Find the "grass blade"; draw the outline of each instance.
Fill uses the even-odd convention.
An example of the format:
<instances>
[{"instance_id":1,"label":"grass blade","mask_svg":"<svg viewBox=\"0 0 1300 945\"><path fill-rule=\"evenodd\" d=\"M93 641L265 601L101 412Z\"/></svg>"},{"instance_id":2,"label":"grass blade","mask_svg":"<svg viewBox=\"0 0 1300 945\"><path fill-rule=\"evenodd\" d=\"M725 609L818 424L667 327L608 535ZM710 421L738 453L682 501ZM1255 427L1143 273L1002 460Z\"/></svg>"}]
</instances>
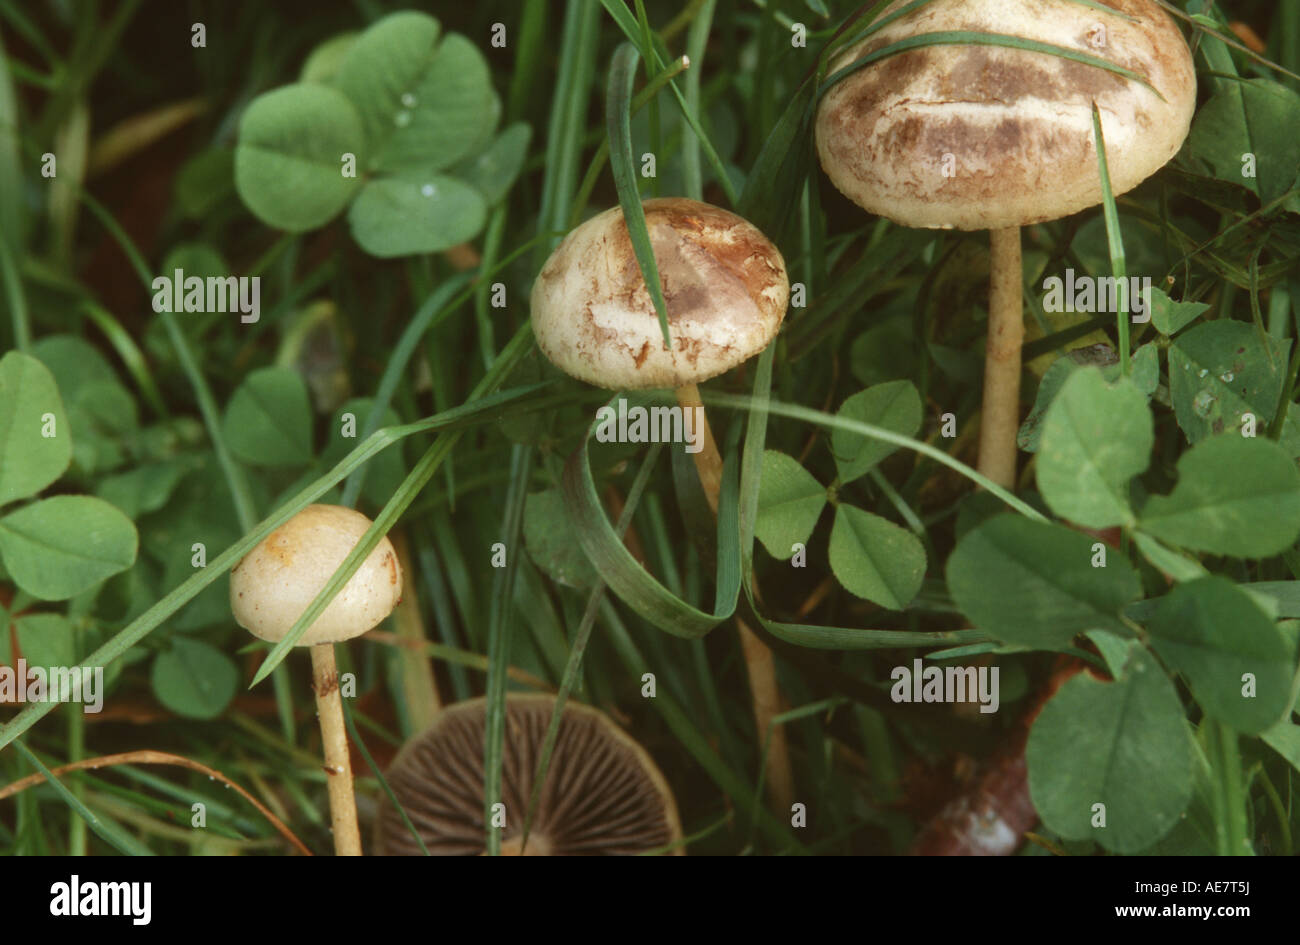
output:
<instances>
[{"instance_id":1,"label":"grass blade","mask_svg":"<svg viewBox=\"0 0 1300 945\"><path fill-rule=\"evenodd\" d=\"M368 555L393 526L432 477L459 440L460 431L452 431L438 438L425 453L376 517L372 524L288 633L271 650L253 678L249 688L258 684L285 658L306 630L324 610L357 570ZM471 407L496 388L532 347L531 325L526 322L499 357L493 368L473 391L464 406Z\"/></svg>"},{"instance_id":2,"label":"grass blade","mask_svg":"<svg viewBox=\"0 0 1300 945\"><path fill-rule=\"evenodd\" d=\"M121 853L131 856L153 856L152 851L115 822L102 819L87 807L70 789L57 779L32 751L21 741L14 741L15 746L21 755L44 776L46 780L75 813L80 816L95 833Z\"/></svg>"},{"instance_id":3,"label":"grass blade","mask_svg":"<svg viewBox=\"0 0 1300 945\"><path fill-rule=\"evenodd\" d=\"M616 51L611 63L607 88L606 111L607 131L610 144L610 161L626 225L639 266L657 313L666 349L672 349L665 299L636 181L635 161L632 151L630 120L632 92L638 55L631 43L623 43Z\"/></svg>"},{"instance_id":4,"label":"grass blade","mask_svg":"<svg viewBox=\"0 0 1300 945\"><path fill-rule=\"evenodd\" d=\"M1126 376L1130 373L1130 336L1128 286L1126 259L1116 205L1111 185L1103 133L1099 111L1094 101L1092 109L1092 120L1097 149L1107 240L1113 276L1117 285L1117 302L1116 321L1121 373Z\"/></svg>"},{"instance_id":5,"label":"grass blade","mask_svg":"<svg viewBox=\"0 0 1300 945\"><path fill-rule=\"evenodd\" d=\"M1147 88L1164 101L1164 97L1140 74L1104 59L1064 47L1012 35L964 31L936 31L906 38L890 44L864 56L831 74L818 89L818 99L837 82L864 67L885 58L914 49L937 45L980 45L1010 48L1051 55L1098 68L1126 78Z\"/></svg>"},{"instance_id":6,"label":"grass blade","mask_svg":"<svg viewBox=\"0 0 1300 945\"><path fill-rule=\"evenodd\" d=\"M216 581L271 532L331 489L354 469L394 443L408 436L494 420L504 406L530 401L541 390L550 385L538 384L509 390L414 423L382 430L360 444L331 470L303 489L242 538L179 585L78 664L78 669L107 666L181 609L205 588ZM16 716L0 727L0 749L4 748L60 704L59 702L29 702Z\"/></svg>"},{"instance_id":7,"label":"grass blade","mask_svg":"<svg viewBox=\"0 0 1300 945\"><path fill-rule=\"evenodd\" d=\"M532 447L515 444L512 450L510 487L507 492L500 539L507 549L505 566L496 570L493 576L487 653L489 662L485 697L484 818L488 856L500 856L501 832L493 827L494 807L501 802L507 683L512 627L513 595L519 557L522 553L521 533L524 507L528 489L528 473L532 459Z\"/></svg>"}]
</instances>

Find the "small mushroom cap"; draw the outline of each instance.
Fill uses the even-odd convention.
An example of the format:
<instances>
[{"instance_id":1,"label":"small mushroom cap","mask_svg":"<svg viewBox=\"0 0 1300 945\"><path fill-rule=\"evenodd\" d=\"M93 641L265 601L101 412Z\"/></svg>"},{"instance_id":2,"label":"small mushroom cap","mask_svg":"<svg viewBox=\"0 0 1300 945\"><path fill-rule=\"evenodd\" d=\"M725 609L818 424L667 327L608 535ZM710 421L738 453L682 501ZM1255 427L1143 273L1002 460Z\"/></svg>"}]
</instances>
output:
<instances>
[{"instance_id":1,"label":"small mushroom cap","mask_svg":"<svg viewBox=\"0 0 1300 945\"><path fill-rule=\"evenodd\" d=\"M817 114L816 142L823 169L841 193L868 211L912 227L999 229L1061 218L1100 203L1102 195L1091 113L1094 99L1100 112L1113 193L1124 194L1155 172L1177 153L1190 128L1197 86L1190 51L1175 24L1152 0L1106 0L1113 13L1070 0L934 0L846 50L832 65L832 72L871 52L909 37L946 30L1015 35L1102 59L1141 75L1160 95L1140 83L1101 68L1048 53L988 45L933 45L910 50L873 62L836 83L823 98ZM905 1L897 0L880 17L894 13Z\"/></svg>"},{"instance_id":2,"label":"small mushroom cap","mask_svg":"<svg viewBox=\"0 0 1300 945\"><path fill-rule=\"evenodd\" d=\"M230 589L231 605L236 621L258 638L271 642L281 641L372 523L365 515L343 506L312 504L271 533L238 564L232 573ZM330 604L299 639L298 646L337 642L360 636L381 622L402 598L402 573L394 548L386 535Z\"/></svg>"},{"instance_id":3,"label":"small mushroom cap","mask_svg":"<svg viewBox=\"0 0 1300 945\"><path fill-rule=\"evenodd\" d=\"M559 732L527 843L522 850L522 829L531 797L534 773L556 700L549 694L512 694L507 697L501 800L506 807L501 852L509 855L629 855L662 848L681 839L681 829L674 797L658 768L641 746L595 708L566 701ZM385 777L431 855L476 855L485 852L484 785L485 700L481 697L445 708L430 727L404 744ZM392 804L385 803L377 821L375 850L378 855L421 855L418 846Z\"/></svg>"},{"instance_id":4,"label":"small mushroom cap","mask_svg":"<svg viewBox=\"0 0 1300 945\"><path fill-rule=\"evenodd\" d=\"M778 250L757 228L739 216L706 203L680 198L645 200L644 214L662 284L673 347L665 351L657 313L637 261L620 206L595 216L570 232L550 257L533 286L531 299L532 325L540 349L557 367L579 380L608 389L675 388L722 374L764 349L776 335L787 308L789 288L784 260Z\"/></svg>"}]
</instances>

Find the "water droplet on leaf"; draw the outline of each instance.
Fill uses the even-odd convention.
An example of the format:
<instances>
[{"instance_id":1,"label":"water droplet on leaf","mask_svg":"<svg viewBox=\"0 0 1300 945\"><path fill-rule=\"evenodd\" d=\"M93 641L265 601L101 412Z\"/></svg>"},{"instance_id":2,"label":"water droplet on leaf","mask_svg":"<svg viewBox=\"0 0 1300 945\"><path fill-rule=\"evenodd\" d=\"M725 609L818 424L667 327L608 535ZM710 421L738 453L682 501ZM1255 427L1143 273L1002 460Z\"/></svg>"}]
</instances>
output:
<instances>
[{"instance_id":1,"label":"water droplet on leaf","mask_svg":"<svg viewBox=\"0 0 1300 945\"><path fill-rule=\"evenodd\" d=\"M421 187L421 194L426 197L431 197L435 195L436 189L434 185L430 184L426 184Z\"/></svg>"},{"instance_id":2,"label":"water droplet on leaf","mask_svg":"<svg viewBox=\"0 0 1300 945\"><path fill-rule=\"evenodd\" d=\"M1226 383L1231 383L1234 379L1234 374L1231 372L1227 372L1220 376L1220 380Z\"/></svg>"},{"instance_id":3,"label":"water droplet on leaf","mask_svg":"<svg viewBox=\"0 0 1300 945\"><path fill-rule=\"evenodd\" d=\"M406 127L411 122L411 116L409 112L405 111L399 111L394 117L394 124L398 127Z\"/></svg>"},{"instance_id":4,"label":"water droplet on leaf","mask_svg":"<svg viewBox=\"0 0 1300 945\"><path fill-rule=\"evenodd\" d=\"M401 104L406 108L413 108L416 104L416 99L410 92L401 94Z\"/></svg>"},{"instance_id":5,"label":"water droplet on leaf","mask_svg":"<svg viewBox=\"0 0 1300 945\"><path fill-rule=\"evenodd\" d=\"M1209 390L1203 390L1197 393L1193 400L1192 405L1193 412L1198 416L1203 418L1208 417L1217 399Z\"/></svg>"}]
</instances>

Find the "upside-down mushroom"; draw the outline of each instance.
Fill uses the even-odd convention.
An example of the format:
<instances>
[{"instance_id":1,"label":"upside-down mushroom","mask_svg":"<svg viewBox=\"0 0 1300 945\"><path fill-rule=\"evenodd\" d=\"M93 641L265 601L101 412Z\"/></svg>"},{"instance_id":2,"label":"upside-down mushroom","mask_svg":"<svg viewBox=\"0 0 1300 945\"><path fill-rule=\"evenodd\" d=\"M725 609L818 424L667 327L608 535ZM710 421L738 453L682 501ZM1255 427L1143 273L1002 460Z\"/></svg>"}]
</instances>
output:
<instances>
[{"instance_id":1,"label":"upside-down mushroom","mask_svg":"<svg viewBox=\"0 0 1300 945\"><path fill-rule=\"evenodd\" d=\"M681 830L675 800L662 774L644 749L595 708L570 702L565 705L556 742L526 844L522 835L539 757L556 700L544 694L512 694L507 697L501 799L503 806L502 855L633 855L657 850L682 855ZM430 727L406 743L385 773L389 785L431 855L472 855L485 853L484 788L485 699L477 698L445 708ZM378 855L420 855L422 851L397 810L386 804L377 821L374 849Z\"/></svg>"}]
</instances>

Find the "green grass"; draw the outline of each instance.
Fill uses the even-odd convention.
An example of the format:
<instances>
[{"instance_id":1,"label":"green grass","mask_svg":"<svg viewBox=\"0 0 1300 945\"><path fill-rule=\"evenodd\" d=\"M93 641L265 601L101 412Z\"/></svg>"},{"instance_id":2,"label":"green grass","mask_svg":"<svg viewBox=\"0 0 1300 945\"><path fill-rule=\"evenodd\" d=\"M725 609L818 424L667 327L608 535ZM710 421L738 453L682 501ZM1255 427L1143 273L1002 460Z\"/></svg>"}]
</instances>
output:
<instances>
[{"instance_id":1,"label":"green grass","mask_svg":"<svg viewBox=\"0 0 1300 945\"><path fill-rule=\"evenodd\" d=\"M1070 530L1038 491L1032 454L1021 452L1022 482L1003 490L974 470L987 298L987 238L977 233L911 230L864 214L835 191L821 171L812 139L817 103L832 84L880 60L936 43L1061 56L1062 49L1014 38L947 33L896 43L835 72L828 54L878 28L882 4L796 0L566 0L562 3L432 4L445 32L464 34L483 53L504 120L531 127L519 174L465 248L389 260L366 254L344 213L315 230L289 234L262 223L240 199L231 167L242 114L256 96L296 80L303 60L323 41L403 8L397 2L327 3L306 20L265 5L224 4L207 18L210 49L155 51L152 37L164 26L188 37L185 5L122 3L65 21L65 7L0 2L0 352L42 353L59 380L73 464L33 495L16 495L0 514L57 494L120 495L120 477L186 472L165 488L151 477L128 515L140 539L135 564L63 601L38 601L16 584L12 562L0 563L0 663L12 658L8 628L35 614L65 618L52 638L20 637L24 653L109 669L105 718L46 703L0 707L0 786L83 759L141 749L167 750L218 770L247 789L315 853L330 853L329 816L306 659L292 644L385 534L400 533L409 548L421 640L402 650L389 625L338 650L358 694L346 702L364 811L391 803L383 773L398 746L423 725L401 676L408 655L428 659L442 703L488 696L486 819L501 796L507 694L540 687L603 709L648 750L675 793L690 854L901 854L958 789L959 758L981 770L1017 732L1067 655L1100 671L1118 652L1081 635L1055 653L977 625L948 585L947 562L961 542L999 514ZM1142 547L1187 583L1204 571L1272 589L1283 610L1270 624L1295 654L1289 597L1300 578L1296 545L1246 558L1159 544L1141 531L1143 503L1176 489L1180 459L1196 449L1176 360L1204 325L1255 325L1264 359L1245 368L1264 440L1294 460L1300 283L1300 182L1277 189L1214 164L1211 143L1237 126L1222 121L1140 189L1110 194L1115 142L1106 140L1104 205L1024 230L1029 360L1104 341L1120 373L1135 378L1143 344L1159 350L1150 466L1127 483L1138 525L1109 560L1133 570L1140 590L1120 621L1150 643L1149 618L1170 585ZM561 375L534 345L527 304L536 273L566 232L595 213L622 205L665 338L673 334L639 202L652 195L694 197L743 214L773 238L806 298L765 353L703 388L727 468L716 529L688 456L679 451L591 439L596 410L611 397ZM192 770L124 765L66 772L0 801L0 854L289 854L293 848L255 808ZM1182 826L1160 841L1173 852L1294 854L1300 775L1281 729L1263 738L1207 716L1190 671L1166 664L1206 769ZM226 575L250 549L309 502L355 505L375 523L281 645L256 644L229 617ZM1300 3L1224 0L1208 18L1177 20L1197 50L1201 108L1255 80L1300 90ZM830 536L845 506L882 520L923 550L918 592L899 610L854 594ZM253 370L286 367L309 404L310 459L278 466L249 451L226 421L230 400ZM769 732L755 731L733 616L742 616L776 651L803 826L763 804ZM1120 313L1045 313L1041 281L1070 267L1086 277L1144 275L1173 299L1211 307L1171 338ZM149 285L172 250L209 249L233 276L261 276L262 319L151 311ZM891 670L922 658L1002 667L1002 709L992 716L892 702ZM763 540L776 516L762 471L768 450L789 455L818 483L833 483L818 519L799 534L806 565L773 556ZM181 634L210 646L239 682L205 718L159 698L152 666ZM95 172L96 148L118 124L191 96L207 107L184 127L160 138L140 128L116 170ZM848 396L894 380L913 384L924 407L919 429L839 414ZM842 483L831 440L835 430L898 448L866 474ZM1243 120L1261 162L1295 160L1296 127L1264 125ZM87 127L82 153L59 156L61 199L39 173L42 156ZM342 451L332 416L350 396L369 399ZM1038 825L1047 843L1081 853L1109 853L1107 845ZM59 336L83 339L97 355L69 366L53 363ZM1250 23L1267 47L1251 55L1218 26L1229 19ZM1036 402L1046 363L1025 371L1022 417ZM1145 79L1089 54L1067 56L1140 85ZM195 800L206 805L206 831L188 828ZM195 541L208 541L206 567L189 567ZM315 302L330 308L319 324L300 321ZM494 23L506 24L506 47L489 45ZM656 155L657 177L641 177L644 153ZM807 47L790 44L795 24L806 26ZM951 413L958 437L939 432Z\"/></svg>"}]
</instances>

